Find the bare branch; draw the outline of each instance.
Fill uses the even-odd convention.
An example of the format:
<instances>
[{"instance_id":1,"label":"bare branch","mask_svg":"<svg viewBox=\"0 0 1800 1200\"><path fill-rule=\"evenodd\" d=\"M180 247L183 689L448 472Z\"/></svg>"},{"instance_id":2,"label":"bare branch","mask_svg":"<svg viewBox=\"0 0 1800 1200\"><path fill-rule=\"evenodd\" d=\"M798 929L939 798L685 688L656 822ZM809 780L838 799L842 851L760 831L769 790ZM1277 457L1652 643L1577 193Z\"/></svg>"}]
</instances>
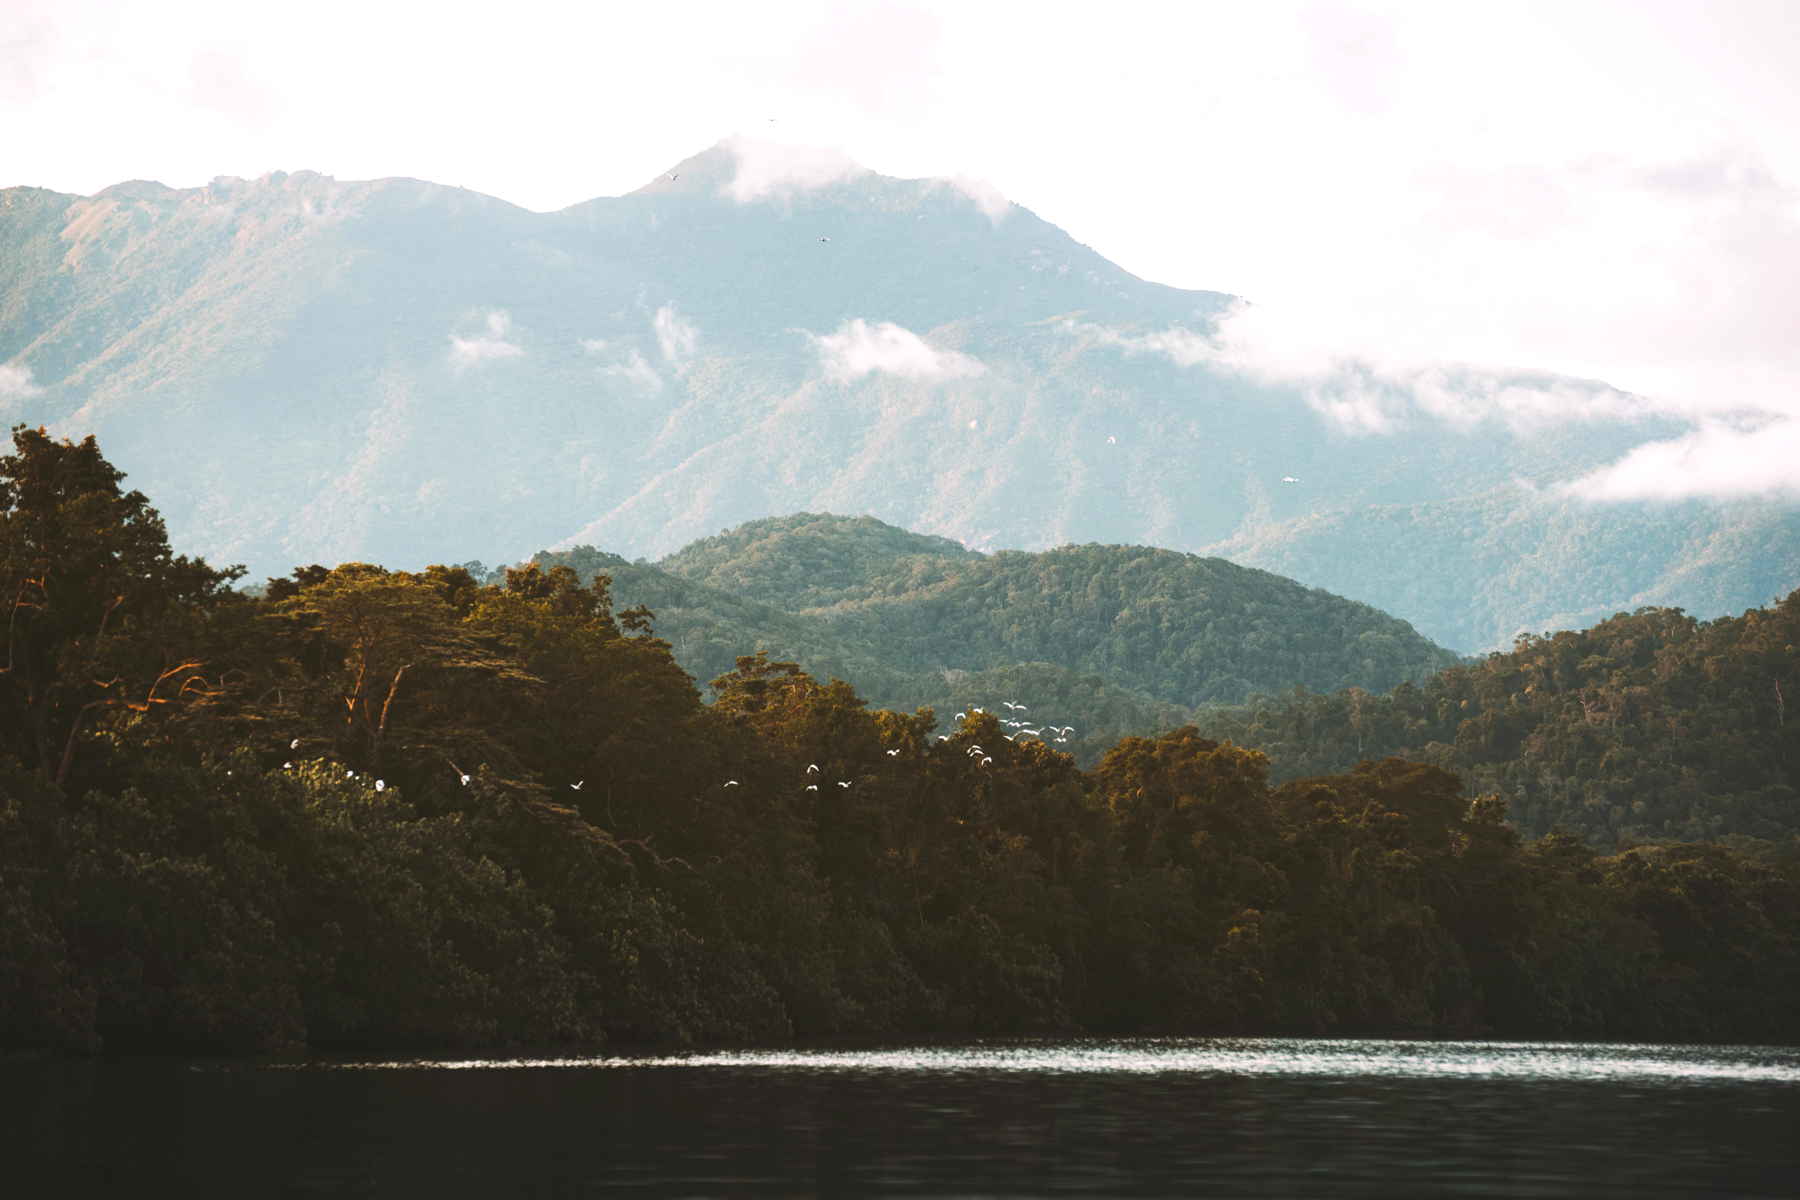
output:
<instances>
[{"instance_id":1,"label":"bare branch","mask_svg":"<svg viewBox=\"0 0 1800 1200\"><path fill-rule=\"evenodd\" d=\"M396 672L390 684L387 695L382 706L376 733L378 743L385 734L390 709L401 680L413 664L408 663L401 666Z\"/></svg>"}]
</instances>

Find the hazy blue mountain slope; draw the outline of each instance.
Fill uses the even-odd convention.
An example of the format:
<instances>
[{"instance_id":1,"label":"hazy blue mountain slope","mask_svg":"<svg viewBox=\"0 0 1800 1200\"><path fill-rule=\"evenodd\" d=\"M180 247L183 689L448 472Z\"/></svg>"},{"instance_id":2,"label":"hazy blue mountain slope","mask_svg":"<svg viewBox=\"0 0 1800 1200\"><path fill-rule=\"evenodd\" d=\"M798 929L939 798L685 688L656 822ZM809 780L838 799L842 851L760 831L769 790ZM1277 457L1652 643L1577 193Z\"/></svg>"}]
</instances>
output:
<instances>
[{"instance_id":1,"label":"hazy blue mountain slope","mask_svg":"<svg viewBox=\"0 0 1800 1200\"><path fill-rule=\"evenodd\" d=\"M111 459L158 500L177 543L262 576L305 562L359 559L410 567L469 556L514 560L543 545L595 544L651 558L749 520L797 512L853 512L984 550L1101 542L1225 554L1387 608L1462 650L1575 614L1708 596L1703 612L1736 610L1767 598L1758 572L1791 584L1792 505L1753 520L1698 506L1622 510L1565 503L1538 529L1498 498L1522 484L1544 493L1681 426L1649 417L1603 385L1533 374L1441 373L1439 410L1427 413L1379 377L1354 380L1353 398L1220 365L1206 347L1231 298L1140 281L1029 212L936 180L898 180L846 168L827 184L745 193L743 148L725 143L677 165L635 193L538 214L456 188L404 179L346 183L304 171L179 190L136 181L84 198L19 187L0 197L0 417L99 436ZM1602 571L1537 571L1534 531L1556 535ZM1571 411L1514 421L1500 400L1511 388ZM1418 542L1392 539L1400 509L1420 511ZM1585 396L1609 415L1580 416ZM1442 513L1471 522L1452 535Z\"/></svg>"},{"instance_id":2,"label":"hazy blue mountain slope","mask_svg":"<svg viewBox=\"0 0 1800 1200\"><path fill-rule=\"evenodd\" d=\"M1599 506L1511 486L1464 499L1409 506L1395 505L1295 519L1213 546L1214 552L1279 573L1304 574L1308 582L1398 613L1431 613L1420 629L1445 645L1489 648L1508 647L1517 634L1586 627L1616 613L1654 604L1711 616L1737 612L1780 596L1800 578L1800 509L1766 501ZM1394 570L1395 556L1419 565L1417 570Z\"/></svg>"}]
</instances>

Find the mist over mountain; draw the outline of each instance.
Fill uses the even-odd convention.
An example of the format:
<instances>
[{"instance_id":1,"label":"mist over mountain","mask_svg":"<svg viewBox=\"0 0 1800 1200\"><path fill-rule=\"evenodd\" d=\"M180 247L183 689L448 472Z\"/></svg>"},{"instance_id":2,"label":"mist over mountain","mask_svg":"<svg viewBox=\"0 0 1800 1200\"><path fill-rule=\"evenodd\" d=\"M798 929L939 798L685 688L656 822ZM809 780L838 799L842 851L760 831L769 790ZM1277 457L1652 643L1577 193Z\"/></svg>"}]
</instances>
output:
<instances>
[{"instance_id":1,"label":"mist over mountain","mask_svg":"<svg viewBox=\"0 0 1800 1200\"><path fill-rule=\"evenodd\" d=\"M966 184L885 178L842 161L725 142L674 166L634 193L539 214L457 188L404 179L346 183L305 171L181 190L133 181L85 198L21 187L0 193L0 417L98 437L134 485L156 496L176 543L269 576L307 562L517 559L542 546L590 544L629 558L659 556L743 521L802 511L857 512L980 550L1142 542L1263 567L1396 614L1436 641L1466 651L1644 604L1679 605L1704 616L1747 609L1800 582L1800 511L1786 503L1591 504L1562 485L1684 427L1598 382L1449 370L1421 382L1347 367L1321 381L1251 370L1217 352L1233 298L1140 281L1018 205Z\"/></svg>"}]
</instances>

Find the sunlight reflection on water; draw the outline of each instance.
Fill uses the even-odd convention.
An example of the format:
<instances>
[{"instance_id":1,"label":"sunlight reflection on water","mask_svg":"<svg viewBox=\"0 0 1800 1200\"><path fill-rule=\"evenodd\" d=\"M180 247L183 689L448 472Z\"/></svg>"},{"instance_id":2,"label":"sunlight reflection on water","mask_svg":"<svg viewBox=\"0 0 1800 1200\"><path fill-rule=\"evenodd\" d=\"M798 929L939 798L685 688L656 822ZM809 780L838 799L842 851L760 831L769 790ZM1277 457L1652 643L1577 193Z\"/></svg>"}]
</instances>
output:
<instances>
[{"instance_id":1,"label":"sunlight reflection on water","mask_svg":"<svg viewBox=\"0 0 1800 1200\"><path fill-rule=\"evenodd\" d=\"M1196 1038L1073 1039L1013 1038L958 1043L813 1045L671 1054L270 1063L147 1060L26 1064L15 1083L33 1102L8 1157L8 1181L40 1175L47 1183L19 1195L114 1194L126 1189L177 1195L436 1195L599 1196L620 1192L692 1195L1074 1195L1584 1196L1584 1200L1793 1199L1800 1174L1800 1047Z\"/></svg>"},{"instance_id":2,"label":"sunlight reflection on water","mask_svg":"<svg viewBox=\"0 0 1800 1200\"><path fill-rule=\"evenodd\" d=\"M1150 1074L1372 1078L1451 1078L1618 1082L1710 1081L1800 1083L1800 1050L1779 1047L1616 1044L1279 1039L1129 1039L1116 1041L987 1043L864 1049L804 1048L717 1051L675 1055L382 1061L333 1063L337 1069L426 1069L447 1070L727 1068L860 1073L999 1073L1145 1075Z\"/></svg>"}]
</instances>

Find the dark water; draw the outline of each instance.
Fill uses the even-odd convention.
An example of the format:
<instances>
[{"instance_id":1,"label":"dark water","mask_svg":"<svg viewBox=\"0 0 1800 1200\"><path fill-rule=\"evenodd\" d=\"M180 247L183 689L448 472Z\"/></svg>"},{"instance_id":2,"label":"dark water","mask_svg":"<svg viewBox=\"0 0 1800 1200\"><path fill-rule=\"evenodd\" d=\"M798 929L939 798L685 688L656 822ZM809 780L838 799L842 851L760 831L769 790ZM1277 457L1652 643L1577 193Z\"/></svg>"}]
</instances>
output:
<instances>
[{"instance_id":1,"label":"dark water","mask_svg":"<svg viewBox=\"0 0 1800 1200\"><path fill-rule=\"evenodd\" d=\"M0 1179L29 1185L11 1195L473 1196L576 1197L632 1191L682 1195L806 1194L1292 1196L1800 1196L1800 1048L1620 1046L1353 1041L1149 1039L985 1042L954 1046L797 1050L638 1058L286 1065L150 1062L26 1064L0 1067L1 1096L23 1114L5 1121Z\"/></svg>"}]
</instances>

